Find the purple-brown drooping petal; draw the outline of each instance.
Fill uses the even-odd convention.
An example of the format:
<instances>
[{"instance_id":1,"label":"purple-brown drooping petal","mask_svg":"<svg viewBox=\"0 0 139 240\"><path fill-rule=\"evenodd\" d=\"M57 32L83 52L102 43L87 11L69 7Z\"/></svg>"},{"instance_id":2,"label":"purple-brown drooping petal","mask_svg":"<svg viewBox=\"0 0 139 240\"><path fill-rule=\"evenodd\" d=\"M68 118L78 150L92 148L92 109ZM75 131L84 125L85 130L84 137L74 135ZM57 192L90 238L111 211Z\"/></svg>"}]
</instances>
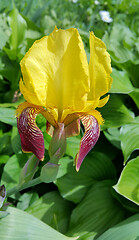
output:
<instances>
[{"instance_id":1,"label":"purple-brown drooping petal","mask_svg":"<svg viewBox=\"0 0 139 240\"><path fill-rule=\"evenodd\" d=\"M76 164L76 170L79 171L81 165L85 157L88 153L93 147L96 143L99 137L100 130L99 125L95 117L91 115L88 115L84 116L80 116L80 118L84 126L85 130L84 136L82 137L80 145L79 151L76 156L75 160Z\"/></svg>"},{"instance_id":2,"label":"purple-brown drooping petal","mask_svg":"<svg viewBox=\"0 0 139 240\"><path fill-rule=\"evenodd\" d=\"M23 152L32 152L38 159L43 160L44 156L44 142L43 135L41 131L37 126L35 120L36 116L41 112L41 107L37 107L37 105L35 108L31 107L27 107L19 114L21 115L17 115L17 125L21 140L21 145Z\"/></svg>"}]
</instances>

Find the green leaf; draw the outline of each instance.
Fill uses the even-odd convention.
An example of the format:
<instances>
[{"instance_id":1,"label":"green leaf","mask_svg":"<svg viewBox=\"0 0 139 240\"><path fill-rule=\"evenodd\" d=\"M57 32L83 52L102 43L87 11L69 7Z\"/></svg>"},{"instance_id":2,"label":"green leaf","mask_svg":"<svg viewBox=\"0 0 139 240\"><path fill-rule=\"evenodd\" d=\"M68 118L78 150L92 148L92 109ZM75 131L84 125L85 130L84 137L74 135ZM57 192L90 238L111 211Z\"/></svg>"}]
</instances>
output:
<instances>
[{"instance_id":1,"label":"green leaf","mask_svg":"<svg viewBox=\"0 0 139 240\"><path fill-rule=\"evenodd\" d=\"M8 149L9 150L8 148L10 144L10 137L8 133L4 133L4 135L3 133L1 137L0 135L0 152L4 153L2 154L7 153Z\"/></svg>"},{"instance_id":2,"label":"green leaf","mask_svg":"<svg viewBox=\"0 0 139 240\"><path fill-rule=\"evenodd\" d=\"M65 200L55 191L47 193L40 198L31 205L26 211L32 215L38 218L44 222L62 233L64 233L67 231L69 220L70 214L72 207L72 203L69 202Z\"/></svg>"},{"instance_id":3,"label":"green leaf","mask_svg":"<svg viewBox=\"0 0 139 240\"><path fill-rule=\"evenodd\" d=\"M10 12L9 17L9 23L12 30L12 32L10 40L10 44L12 49L17 49L22 42L23 42L25 34L25 31L27 27L26 21L24 19L20 14L18 10L14 7L12 11Z\"/></svg>"},{"instance_id":4,"label":"green leaf","mask_svg":"<svg viewBox=\"0 0 139 240\"><path fill-rule=\"evenodd\" d=\"M37 239L46 240L51 240L53 239L60 240L77 239L75 238L69 238L61 234L52 228L33 216L16 208L8 207L7 211L10 214L6 217L1 219L0 222L0 233L1 239L10 240L20 239L27 240L39 240Z\"/></svg>"},{"instance_id":5,"label":"green leaf","mask_svg":"<svg viewBox=\"0 0 139 240\"><path fill-rule=\"evenodd\" d=\"M119 149L121 149L120 140L120 130L117 128L109 128L103 131L103 132L105 136L110 142L112 144Z\"/></svg>"},{"instance_id":6,"label":"green leaf","mask_svg":"<svg viewBox=\"0 0 139 240\"><path fill-rule=\"evenodd\" d=\"M136 89L136 90L132 92L129 94L136 104L139 109L139 89Z\"/></svg>"},{"instance_id":7,"label":"green leaf","mask_svg":"<svg viewBox=\"0 0 139 240\"><path fill-rule=\"evenodd\" d=\"M131 112L130 111L124 104L122 99L119 95L113 94L110 97L110 99L106 105L98 111L102 112L101 113L104 119L104 126L103 124L102 129L115 127L119 127L125 124L133 122L134 120L133 116L131 116Z\"/></svg>"},{"instance_id":8,"label":"green leaf","mask_svg":"<svg viewBox=\"0 0 139 240\"><path fill-rule=\"evenodd\" d=\"M21 144L20 135L19 135L17 127L13 127L12 130L11 142L14 153L19 153L21 150Z\"/></svg>"},{"instance_id":9,"label":"green leaf","mask_svg":"<svg viewBox=\"0 0 139 240\"><path fill-rule=\"evenodd\" d=\"M0 164L3 164L7 162L9 158L9 155L1 155L0 158Z\"/></svg>"},{"instance_id":10,"label":"green leaf","mask_svg":"<svg viewBox=\"0 0 139 240\"><path fill-rule=\"evenodd\" d=\"M0 34L1 38L0 45L0 49L2 49L5 45L8 40L9 36L0 28Z\"/></svg>"},{"instance_id":11,"label":"green leaf","mask_svg":"<svg viewBox=\"0 0 139 240\"><path fill-rule=\"evenodd\" d=\"M38 200L39 197L37 193L36 192L32 193L29 192L25 193L18 198L18 202L17 207L19 209L24 210L28 208L34 201ZM32 201L33 199L33 202Z\"/></svg>"},{"instance_id":12,"label":"green leaf","mask_svg":"<svg viewBox=\"0 0 139 240\"><path fill-rule=\"evenodd\" d=\"M123 220L125 212L124 210L118 202L118 201L113 198L111 194L111 187L113 183L113 182L109 180L105 180L97 183L93 186L90 189L83 200L77 205L73 211L71 217L70 225L69 230L67 233L68 236L82 236L87 233L85 232L90 232L94 233L95 237L101 234L105 231L110 227ZM78 238L81 239L83 238Z\"/></svg>"},{"instance_id":13,"label":"green leaf","mask_svg":"<svg viewBox=\"0 0 139 240\"><path fill-rule=\"evenodd\" d=\"M0 211L0 219L6 217L9 213L5 211Z\"/></svg>"},{"instance_id":14,"label":"green leaf","mask_svg":"<svg viewBox=\"0 0 139 240\"><path fill-rule=\"evenodd\" d=\"M74 159L77 153L78 153L81 139L78 137L69 137L71 138L67 138L67 141L66 154L73 157Z\"/></svg>"},{"instance_id":15,"label":"green leaf","mask_svg":"<svg viewBox=\"0 0 139 240\"><path fill-rule=\"evenodd\" d=\"M139 131L139 118L136 117L135 120L136 122L133 124L129 124L122 127L120 132L121 134L120 139L121 137L121 146L124 157L124 163L126 163L126 162L129 158L132 152L138 149L139 149L139 133L138 135Z\"/></svg>"},{"instance_id":16,"label":"green leaf","mask_svg":"<svg viewBox=\"0 0 139 240\"><path fill-rule=\"evenodd\" d=\"M119 71L114 68L113 68L111 76L113 79L112 86L109 92L112 93L122 93L127 94L133 91L134 89L134 88L131 83L127 73L126 71Z\"/></svg>"},{"instance_id":17,"label":"green leaf","mask_svg":"<svg viewBox=\"0 0 139 240\"><path fill-rule=\"evenodd\" d=\"M1 121L10 125L15 126L17 125L16 121L15 110L10 108L0 108L0 121Z\"/></svg>"},{"instance_id":18,"label":"green leaf","mask_svg":"<svg viewBox=\"0 0 139 240\"><path fill-rule=\"evenodd\" d=\"M119 179L117 184L114 187L114 188L117 192L135 203L139 205L139 157L136 158L131 160L130 160L124 168Z\"/></svg>"},{"instance_id":19,"label":"green leaf","mask_svg":"<svg viewBox=\"0 0 139 240\"><path fill-rule=\"evenodd\" d=\"M139 214L136 214L123 221L112 228L111 228L108 230L103 234L99 237L98 236L97 240L138 240L139 234Z\"/></svg>"},{"instance_id":20,"label":"green leaf","mask_svg":"<svg viewBox=\"0 0 139 240\"><path fill-rule=\"evenodd\" d=\"M6 190L8 190L14 187L18 184L19 180L20 172L27 158L27 155L25 154L17 154L19 155L14 155L10 158L9 159L7 163L5 164L1 179L1 184L4 184L6 188Z\"/></svg>"},{"instance_id":21,"label":"green leaf","mask_svg":"<svg viewBox=\"0 0 139 240\"><path fill-rule=\"evenodd\" d=\"M115 169L109 157L101 152L97 152L93 151L94 152L89 153L82 164L80 171L77 173L75 169L75 167L73 167L73 160L71 161L66 158L62 158L60 164L61 162L60 168L63 168L61 173L62 177L58 176L59 178L56 179L55 183L57 186L62 196L68 200L72 201L76 203L80 201L84 196L88 190L90 186L91 186L97 181L107 179L112 179L116 177ZM66 172L67 170L67 174L65 174Z\"/></svg>"},{"instance_id":22,"label":"green leaf","mask_svg":"<svg viewBox=\"0 0 139 240\"><path fill-rule=\"evenodd\" d=\"M105 42L108 49L111 53L112 60L113 60L116 62L121 63L125 62L129 60L133 61L136 59L133 49L135 46L135 40L136 36L135 33L130 30L126 25L122 24L116 24L118 23L114 24L110 34L110 36L109 37L107 31L103 38L104 42Z\"/></svg>"}]
</instances>

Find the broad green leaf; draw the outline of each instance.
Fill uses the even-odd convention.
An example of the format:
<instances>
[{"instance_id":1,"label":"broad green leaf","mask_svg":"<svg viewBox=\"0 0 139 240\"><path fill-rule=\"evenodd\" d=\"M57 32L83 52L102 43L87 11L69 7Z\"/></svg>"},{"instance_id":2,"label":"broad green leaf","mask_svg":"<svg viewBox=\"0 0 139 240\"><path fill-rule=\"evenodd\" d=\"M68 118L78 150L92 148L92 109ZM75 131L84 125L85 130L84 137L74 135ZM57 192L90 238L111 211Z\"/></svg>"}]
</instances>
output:
<instances>
[{"instance_id":1,"label":"broad green leaf","mask_svg":"<svg viewBox=\"0 0 139 240\"><path fill-rule=\"evenodd\" d=\"M108 230L103 234L99 237L98 236L97 240L138 240L139 236L139 214L137 214L130 217L113 227Z\"/></svg>"},{"instance_id":2,"label":"broad green leaf","mask_svg":"<svg viewBox=\"0 0 139 240\"><path fill-rule=\"evenodd\" d=\"M5 211L0 211L0 219L6 217L9 213Z\"/></svg>"},{"instance_id":3,"label":"broad green leaf","mask_svg":"<svg viewBox=\"0 0 139 240\"><path fill-rule=\"evenodd\" d=\"M38 218L47 224L56 229L56 230L61 232L64 233L67 231L69 220L70 215L72 207L72 203L69 202L63 199L62 198L56 191L51 192L47 193L40 198L31 205L26 211L32 215Z\"/></svg>"},{"instance_id":4,"label":"broad green leaf","mask_svg":"<svg viewBox=\"0 0 139 240\"><path fill-rule=\"evenodd\" d=\"M136 59L133 51L132 48L135 47L135 37L136 37L135 33L130 30L126 25L122 24L114 24L110 34L110 36L109 37L107 31L103 38L104 42L105 42L108 49L111 53L111 56L114 61L117 62L121 63L130 60L134 61Z\"/></svg>"},{"instance_id":5,"label":"broad green leaf","mask_svg":"<svg viewBox=\"0 0 139 240\"><path fill-rule=\"evenodd\" d=\"M136 104L139 109L139 89L135 89L135 91L134 91L129 94Z\"/></svg>"},{"instance_id":6,"label":"broad green leaf","mask_svg":"<svg viewBox=\"0 0 139 240\"><path fill-rule=\"evenodd\" d=\"M19 153L21 150L21 142L17 127L13 127L12 130L11 142L14 153Z\"/></svg>"},{"instance_id":7,"label":"broad green leaf","mask_svg":"<svg viewBox=\"0 0 139 240\"><path fill-rule=\"evenodd\" d=\"M24 164L27 159L27 154L17 154L19 155L14 155L10 158L9 159L7 163L5 164L1 179L1 184L4 184L6 188L6 190L8 190L14 187L18 184L19 180L20 172Z\"/></svg>"},{"instance_id":8,"label":"broad green leaf","mask_svg":"<svg viewBox=\"0 0 139 240\"><path fill-rule=\"evenodd\" d=\"M128 75L126 71L119 71L114 68L113 68L111 76L113 79L112 86L109 92L112 93L122 93L126 94L131 92L135 89L134 88L131 83Z\"/></svg>"},{"instance_id":9,"label":"broad green leaf","mask_svg":"<svg viewBox=\"0 0 139 240\"><path fill-rule=\"evenodd\" d=\"M126 162L130 156L132 152L138 149L139 149L139 118L135 118L136 123L128 124L122 127L120 133L121 131L121 137L120 135L121 141L121 146L124 157L124 163L126 163Z\"/></svg>"},{"instance_id":10,"label":"broad green leaf","mask_svg":"<svg viewBox=\"0 0 139 240\"><path fill-rule=\"evenodd\" d=\"M0 49L2 49L5 45L8 40L9 36L0 28L0 34L1 38L0 45Z\"/></svg>"},{"instance_id":11,"label":"broad green leaf","mask_svg":"<svg viewBox=\"0 0 139 240\"><path fill-rule=\"evenodd\" d=\"M77 239L75 238L69 238L61 234L52 228L33 216L21 210L15 208L9 207L8 206L7 211L10 214L4 218L0 219L0 235L2 240L13 240L17 239L28 240L39 240L37 239L46 240L54 240L52 239L60 240Z\"/></svg>"},{"instance_id":12,"label":"broad green leaf","mask_svg":"<svg viewBox=\"0 0 139 240\"><path fill-rule=\"evenodd\" d=\"M10 145L10 134L9 133L5 133L1 135L0 138L0 151L2 154L6 154L9 149Z\"/></svg>"},{"instance_id":13,"label":"broad green leaf","mask_svg":"<svg viewBox=\"0 0 139 240\"><path fill-rule=\"evenodd\" d=\"M105 136L110 142L112 144L116 147L120 149L121 149L120 140L120 130L117 128L108 128L108 129L103 131L103 132Z\"/></svg>"},{"instance_id":14,"label":"broad green leaf","mask_svg":"<svg viewBox=\"0 0 139 240\"><path fill-rule=\"evenodd\" d=\"M0 121L1 121L10 125L15 126L17 125L16 121L15 110L10 108L0 108Z\"/></svg>"},{"instance_id":15,"label":"broad green leaf","mask_svg":"<svg viewBox=\"0 0 139 240\"><path fill-rule=\"evenodd\" d=\"M5 45L9 38L10 32L10 31L7 21L7 17L4 11L1 11L0 16L0 34L1 38L0 43L0 49L2 49ZM1 6L1 2L0 4ZM0 9L2 9L1 7Z\"/></svg>"},{"instance_id":16,"label":"broad green leaf","mask_svg":"<svg viewBox=\"0 0 139 240\"><path fill-rule=\"evenodd\" d=\"M105 121L104 120L104 125L102 125L102 129L115 127L119 127L125 124L130 123L134 121L134 119L130 111L124 104L122 99L119 95L113 94L110 97L110 99L106 105L98 111L102 112L101 113Z\"/></svg>"},{"instance_id":17,"label":"broad green leaf","mask_svg":"<svg viewBox=\"0 0 139 240\"><path fill-rule=\"evenodd\" d=\"M71 138L67 138L67 141L66 154L72 156L74 159L79 150L80 142L81 139L78 137L69 137Z\"/></svg>"},{"instance_id":18,"label":"broad green leaf","mask_svg":"<svg viewBox=\"0 0 139 240\"><path fill-rule=\"evenodd\" d=\"M33 202L39 199L39 197L37 193L35 192L31 193L33 192L28 192L26 193L25 193L18 198L17 208L23 210L27 209Z\"/></svg>"},{"instance_id":19,"label":"broad green leaf","mask_svg":"<svg viewBox=\"0 0 139 240\"><path fill-rule=\"evenodd\" d=\"M25 34L25 31L27 27L26 21L24 19L20 14L18 10L14 7L12 11L10 12L9 17L9 23L12 30L12 32L10 40L10 44L12 49L17 49L22 42L23 42Z\"/></svg>"},{"instance_id":20,"label":"broad green leaf","mask_svg":"<svg viewBox=\"0 0 139 240\"><path fill-rule=\"evenodd\" d=\"M131 160L130 160L124 168L119 179L117 184L114 187L114 188L117 192L135 203L139 205L139 157L136 158Z\"/></svg>"},{"instance_id":21,"label":"broad green leaf","mask_svg":"<svg viewBox=\"0 0 139 240\"><path fill-rule=\"evenodd\" d=\"M84 196L88 190L90 186L91 186L97 181L107 179L114 179L116 176L115 169L109 157L101 152L97 152L93 151L93 152L89 153L83 162L79 172L77 173L74 166L73 165L73 160L71 161L66 158L68 157L66 157L64 162L64 158L61 159L61 165L60 167L64 167L63 168L61 173L62 177L58 176L58 177L55 182L62 196L68 200L72 201L76 203L80 201Z\"/></svg>"},{"instance_id":22,"label":"broad green leaf","mask_svg":"<svg viewBox=\"0 0 139 240\"><path fill-rule=\"evenodd\" d=\"M62 158L59 160L59 169L57 177L57 179L67 174L68 172L68 166L72 166L74 169L74 162L73 158L69 157L71 156L67 156Z\"/></svg>"},{"instance_id":23,"label":"broad green leaf","mask_svg":"<svg viewBox=\"0 0 139 240\"><path fill-rule=\"evenodd\" d=\"M8 161L9 157L9 155L0 155L0 164L6 163Z\"/></svg>"},{"instance_id":24,"label":"broad green leaf","mask_svg":"<svg viewBox=\"0 0 139 240\"><path fill-rule=\"evenodd\" d=\"M113 198L111 194L111 187L113 183L113 181L107 180L96 183L94 186L92 186L82 201L75 208L72 213L71 218L70 225L68 233L67 231L68 236L82 236L88 232L94 232L95 237L101 234L109 228L124 219L125 210L124 212L124 210L118 202L118 201ZM78 238L82 240L82 237Z\"/></svg>"}]
</instances>

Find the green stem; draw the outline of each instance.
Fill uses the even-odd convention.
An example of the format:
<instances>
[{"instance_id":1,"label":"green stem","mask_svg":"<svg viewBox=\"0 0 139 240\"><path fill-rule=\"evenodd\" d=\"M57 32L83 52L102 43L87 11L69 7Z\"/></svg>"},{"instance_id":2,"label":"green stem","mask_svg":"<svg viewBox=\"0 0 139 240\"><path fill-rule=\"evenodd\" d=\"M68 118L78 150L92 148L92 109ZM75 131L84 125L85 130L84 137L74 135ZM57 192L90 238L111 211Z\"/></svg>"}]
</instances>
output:
<instances>
[{"instance_id":1,"label":"green stem","mask_svg":"<svg viewBox=\"0 0 139 240\"><path fill-rule=\"evenodd\" d=\"M34 186L43 182L42 181L39 176L38 178L36 178L20 186L18 185L15 187L7 191L6 197L12 196L11 195L16 193L27 188Z\"/></svg>"}]
</instances>

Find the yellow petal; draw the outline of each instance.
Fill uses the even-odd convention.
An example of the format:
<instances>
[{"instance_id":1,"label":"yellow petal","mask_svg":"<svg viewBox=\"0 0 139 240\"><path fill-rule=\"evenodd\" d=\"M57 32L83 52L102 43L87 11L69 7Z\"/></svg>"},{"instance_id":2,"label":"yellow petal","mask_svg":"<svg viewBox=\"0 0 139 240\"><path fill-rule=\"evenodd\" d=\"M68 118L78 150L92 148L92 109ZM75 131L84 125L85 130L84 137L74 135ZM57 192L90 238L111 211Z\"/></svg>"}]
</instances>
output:
<instances>
[{"instance_id":1,"label":"yellow petal","mask_svg":"<svg viewBox=\"0 0 139 240\"><path fill-rule=\"evenodd\" d=\"M55 28L53 32L48 36L44 37L38 41L36 41L22 60L21 63L21 67L23 78L24 88L22 83L21 90L25 96L26 100L28 98L31 103L38 104L47 108L58 108L58 111L61 112L65 109L81 110L84 106L87 99L87 94L89 91L90 86L89 75L89 70L86 56L84 48L83 43L77 29L71 28L73 29L63 30ZM31 93L29 97L27 91Z\"/></svg>"},{"instance_id":2,"label":"yellow petal","mask_svg":"<svg viewBox=\"0 0 139 240\"><path fill-rule=\"evenodd\" d=\"M104 98L99 100L99 103L97 107L101 108L102 107L108 102L110 96L109 95Z\"/></svg>"},{"instance_id":3,"label":"yellow petal","mask_svg":"<svg viewBox=\"0 0 139 240\"><path fill-rule=\"evenodd\" d=\"M95 110L91 110L93 111L90 111L86 114L94 116L97 120L99 125L102 125L104 121L99 111Z\"/></svg>"},{"instance_id":4,"label":"yellow petal","mask_svg":"<svg viewBox=\"0 0 139 240\"><path fill-rule=\"evenodd\" d=\"M88 100L91 100L96 99L105 94L109 91L110 87L111 87L112 79L110 76L110 74L112 71L111 66L111 62L109 53L106 51L106 47L104 43L93 34L93 32L91 32L90 35L90 60L89 64L90 76L90 84L91 84L90 88L90 92L88 96Z\"/></svg>"}]
</instances>

